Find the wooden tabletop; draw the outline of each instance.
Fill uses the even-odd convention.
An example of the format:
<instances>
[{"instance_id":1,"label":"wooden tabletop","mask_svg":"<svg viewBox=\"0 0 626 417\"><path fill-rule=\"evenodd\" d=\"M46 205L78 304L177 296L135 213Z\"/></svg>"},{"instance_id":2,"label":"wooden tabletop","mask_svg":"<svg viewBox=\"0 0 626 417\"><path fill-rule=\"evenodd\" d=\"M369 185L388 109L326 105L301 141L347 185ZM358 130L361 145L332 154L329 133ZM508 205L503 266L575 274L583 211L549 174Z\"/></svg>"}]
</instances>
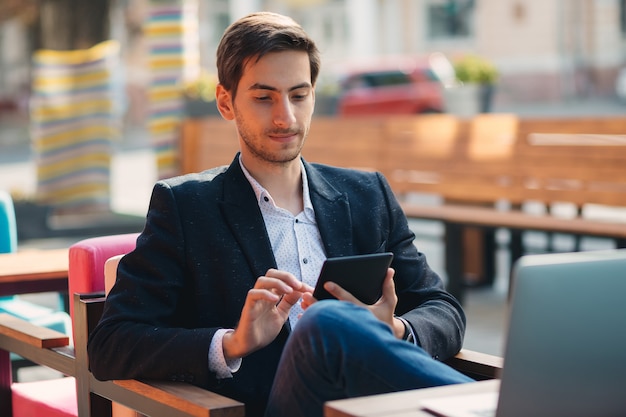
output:
<instances>
[{"instance_id":1,"label":"wooden tabletop","mask_svg":"<svg viewBox=\"0 0 626 417\"><path fill-rule=\"evenodd\" d=\"M452 396L475 393L485 393L499 390L500 380L488 380L479 382L416 390L370 396L326 402L324 417L433 417L433 415L421 408L420 401L429 398Z\"/></svg>"},{"instance_id":2,"label":"wooden tabletop","mask_svg":"<svg viewBox=\"0 0 626 417\"><path fill-rule=\"evenodd\" d=\"M24 293L50 291L67 291L67 284L69 261L69 248L60 249L28 249L6 254L0 254L0 295L20 294Z\"/></svg>"}]
</instances>

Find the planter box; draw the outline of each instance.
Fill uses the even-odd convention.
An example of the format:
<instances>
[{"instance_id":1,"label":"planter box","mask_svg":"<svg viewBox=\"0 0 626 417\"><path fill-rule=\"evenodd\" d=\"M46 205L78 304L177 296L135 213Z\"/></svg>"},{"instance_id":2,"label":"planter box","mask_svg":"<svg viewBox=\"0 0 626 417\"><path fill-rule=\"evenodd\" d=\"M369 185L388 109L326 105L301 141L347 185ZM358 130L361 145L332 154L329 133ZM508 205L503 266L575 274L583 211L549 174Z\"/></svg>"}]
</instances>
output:
<instances>
[{"instance_id":1,"label":"planter box","mask_svg":"<svg viewBox=\"0 0 626 417\"><path fill-rule=\"evenodd\" d=\"M444 89L445 112L461 117L472 117L480 112L479 99L479 85L475 84L466 84L468 85L463 85L448 87Z\"/></svg>"},{"instance_id":2,"label":"planter box","mask_svg":"<svg viewBox=\"0 0 626 417\"><path fill-rule=\"evenodd\" d=\"M200 118L210 116L219 116L220 114L217 108L215 101L192 100L186 99L185 102L185 115L190 118Z\"/></svg>"},{"instance_id":3,"label":"planter box","mask_svg":"<svg viewBox=\"0 0 626 417\"><path fill-rule=\"evenodd\" d=\"M444 89L445 110L448 113L462 117L471 117L480 113L490 113L495 87L493 84L467 84L456 86L448 87Z\"/></svg>"}]
</instances>

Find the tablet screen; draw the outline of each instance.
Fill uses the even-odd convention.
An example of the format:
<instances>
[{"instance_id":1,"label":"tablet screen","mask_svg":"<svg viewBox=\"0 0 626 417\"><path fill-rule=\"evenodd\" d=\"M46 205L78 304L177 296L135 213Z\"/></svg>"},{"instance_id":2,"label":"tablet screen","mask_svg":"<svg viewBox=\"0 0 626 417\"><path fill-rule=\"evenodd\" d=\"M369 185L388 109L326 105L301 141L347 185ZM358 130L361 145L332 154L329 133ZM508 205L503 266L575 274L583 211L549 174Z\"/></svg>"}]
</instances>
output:
<instances>
[{"instance_id":1,"label":"tablet screen","mask_svg":"<svg viewBox=\"0 0 626 417\"><path fill-rule=\"evenodd\" d=\"M382 294L382 285L388 269L393 258L393 253L389 252L379 253L329 258L323 264L313 295L318 300L335 298L323 288L323 284L328 281L335 282L364 303L369 304L373 304L379 299Z\"/></svg>"}]
</instances>

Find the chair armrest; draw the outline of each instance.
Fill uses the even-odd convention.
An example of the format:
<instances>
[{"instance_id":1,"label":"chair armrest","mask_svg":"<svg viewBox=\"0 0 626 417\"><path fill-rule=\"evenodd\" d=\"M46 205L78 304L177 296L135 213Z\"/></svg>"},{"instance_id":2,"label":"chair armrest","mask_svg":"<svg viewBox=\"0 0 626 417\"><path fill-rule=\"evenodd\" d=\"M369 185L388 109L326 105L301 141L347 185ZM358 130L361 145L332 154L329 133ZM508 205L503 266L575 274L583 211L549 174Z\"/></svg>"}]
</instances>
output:
<instances>
[{"instance_id":1,"label":"chair armrest","mask_svg":"<svg viewBox=\"0 0 626 417\"><path fill-rule=\"evenodd\" d=\"M30 323L24 320L2 312L0 315L0 334L6 335L22 341L27 344L41 348L51 348L65 346L69 345L69 336L51 329L41 327Z\"/></svg>"},{"instance_id":2,"label":"chair armrest","mask_svg":"<svg viewBox=\"0 0 626 417\"><path fill-rule=\"evenodd\" d=\"M166 415L170 417L213 417L217 416L244 417L245 413L244 404L223 396L189 384L180 382L171 382L127 380L100 381L90 376L90 388L92 393L134 410L143 415L149 416L156 415Z\"/></svg>"},{"instance_id":3,"label":"chair armrest","mask_svg":"<svg viewBox=\"0 0 626 417\"><path fill-rule=\"evenodd\" d=\"M0 415L12 415L12 397L11 390L13 379L10 352L15 353L37 364L49 367L67 375L74 376L76 371L74 349L69 346L69 337L65 334L42 327L37 326L22 319L3 313L0 317Z\"/></svg>"},{"instance_id":4,"label":"chair armrest","mask_svg":"<svg viewBox=\"0 0 626 417\"><path fill-rule=\"evenodd\" d=\"M37 326L22 319L3 313L0 317L0 349L17 354L37 364L49 367L69 376L75 376L75 359L74 350L69 344L69 336L53 330Z\"/></svg>"},{"instance_id":5,"label":"chair armrest","mask_svg":"<svg viewBox=\"0 0 626 417\"><path fill-rule=\"evenodd\" d=\"M502 369L503 361L501 357L478 352L466 349L462 349L458 354L446 361L447 364L461 372L477 380L494 379L499 378Z\"/></svg>"},{"instance_id":6,"label":"chair armrest","mask_svg":"<svg viewBox=\"0 0 626 417\"><path fill-rule=\"evenodd\" d=\"M170 417L187 417L191 416L198 417L243 417L245 413L244 404L220 395L189 384L178 382L127 380L99 381L88 371L88 359L86 349L87 335L100 318L104 304L104 297L83 297L79 294L74 295L74 312L77 359L77 377L81 382L78 393L79 413L96 417L107 414L102 412L103 406L101 402L95 403L103 399L120 404L145 415L166 415ZM94 393L100 400L94 399Z\"/></svg>"}]
</instances>

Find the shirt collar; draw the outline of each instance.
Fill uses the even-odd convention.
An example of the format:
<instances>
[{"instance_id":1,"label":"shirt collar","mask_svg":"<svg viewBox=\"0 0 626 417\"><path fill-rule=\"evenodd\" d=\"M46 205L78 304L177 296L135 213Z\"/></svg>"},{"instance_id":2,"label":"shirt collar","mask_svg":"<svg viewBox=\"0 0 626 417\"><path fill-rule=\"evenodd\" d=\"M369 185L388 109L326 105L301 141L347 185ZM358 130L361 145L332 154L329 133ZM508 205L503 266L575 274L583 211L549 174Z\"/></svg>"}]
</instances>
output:
<instances>
[{"instance_id":1,"label":"shirt collar","mask_svg":"<svg viewBox=\"0 0 626 417\"><path fill-rule=\"evenodd\" d=\"M260 205L265 196L275 205L274 201L271 195L248 171L243 164L240 155L238 160L241 168L245 176L249 182L254 192L257 199L257 203ZM314 211L310 196L306 170L302 161L300 160L302 184L304 213L307 219L314 221Z\"/></svg>"}]
</instances>

